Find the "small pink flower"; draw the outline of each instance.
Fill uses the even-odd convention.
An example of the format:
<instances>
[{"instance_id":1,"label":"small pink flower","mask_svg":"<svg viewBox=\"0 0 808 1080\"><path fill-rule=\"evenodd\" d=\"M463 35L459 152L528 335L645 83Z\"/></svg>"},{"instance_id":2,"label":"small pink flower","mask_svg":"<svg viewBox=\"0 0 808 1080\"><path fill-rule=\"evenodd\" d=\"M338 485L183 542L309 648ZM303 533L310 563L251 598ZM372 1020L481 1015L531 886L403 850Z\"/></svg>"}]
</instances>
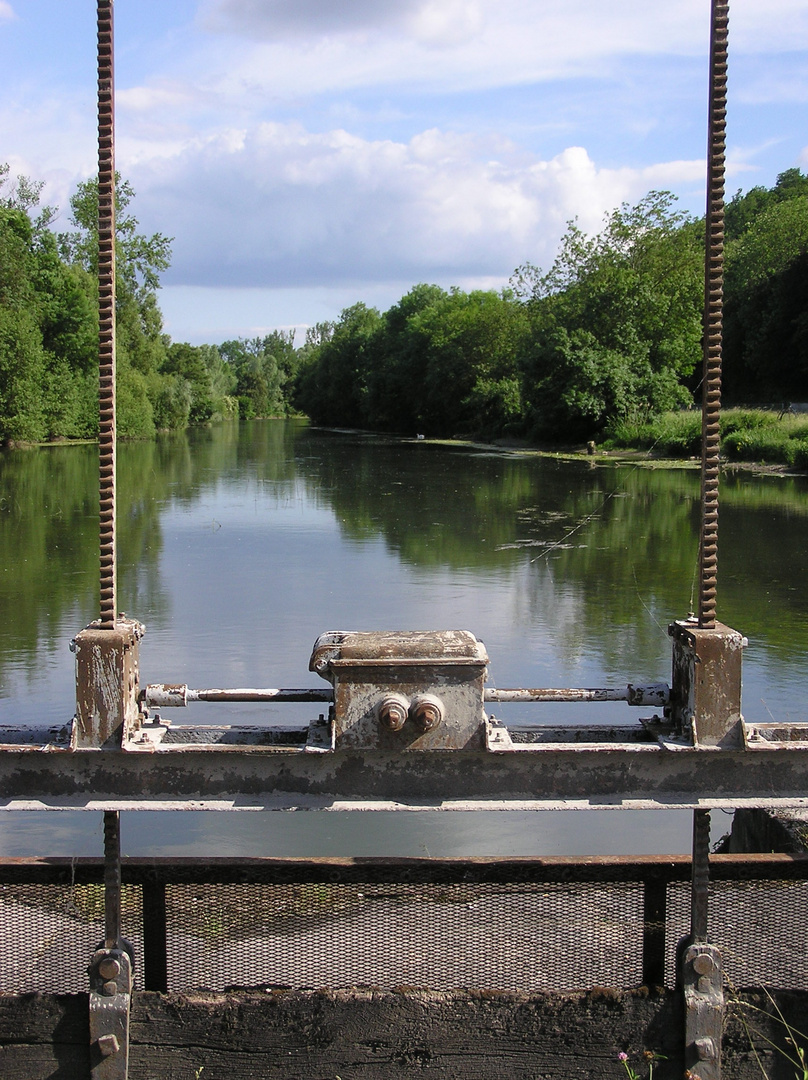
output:
<instances>
[{"instance_id":1,"label":"small pink flower","mask_svg":"<svg viewBox=\"0 0 808 1080\"><path fill-rule=\"evenodd\" d=\"M628 1054L624 1052L620 1052L618 1055L618 1060L621 1062L627 1062L628 1058Z\"/></svg>"}]
</instances>

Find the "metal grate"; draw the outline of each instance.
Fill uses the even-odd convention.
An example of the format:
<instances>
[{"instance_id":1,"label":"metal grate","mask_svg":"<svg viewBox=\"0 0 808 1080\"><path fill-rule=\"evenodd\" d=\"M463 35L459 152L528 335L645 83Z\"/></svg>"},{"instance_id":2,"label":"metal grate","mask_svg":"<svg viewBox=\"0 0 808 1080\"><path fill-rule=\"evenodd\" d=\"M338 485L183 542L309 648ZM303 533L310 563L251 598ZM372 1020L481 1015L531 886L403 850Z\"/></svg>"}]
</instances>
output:
<instances>
[{"instance_id":1,"label":"metal grate","mask_svg":"<svg viewBox=\"0 0 808 1080\"><path fill-rule=\"evenodd\" d=\"M174 989L267 985L297 988L367 986L390 989L398 986L503 990L561 990L597 985L633 985L642 982L643 896L641 885L491 884L350 884L171 886L168 890L168 984Z\"/></svg>"},{"instance_id":2,"label":"metal grate","mask_svg":"<svg viewBox=\"0 0 808 1080\"><path fill-rule=\"evenodd\" d=\"M125 860L123 867L123 926L136 951L135 988L159 990L224 989L237 986L422 988L533 991L637 986L645 982L675 986L675 948L690 926L689 860L683 858L605 859L310 860ZM100 860L0 860L0 992L74 993L87 990L86 964L103 934L103 890ZM722 948L727 977L734 987L802 988L808 981L808 944L803 933L808 916L808 858L801 856L714 856L709 915L710 938Z\"/></svg>"},{"instance_id":3,"label":"metal grate","mask_svg":"<svg viewBox=\"0 0 808 1080\"><path fill-rule=\"evenodd\" d=\"M725 977L731 986L741 988L769 986L784 989L803 989L808 982L808 942L804 931L808 918L808 881L781 880L777 881L716 881L711 886L709 900L709 939L721 948ZM673 883L668 886L668 917L666 931L666 985L675 986L675 945L689 929L690 890L685 884Z\"/></svg>"},{"instance_id":4,"label":"metal grate","mask_svg":"<svg viewBox=\"0 0 808 1080\"><path fill-rule=\"evenodd\" d=\"M93 952L104 937L103 886L93 883L69 885L16 885L0 884L0 992L72 993L87 990L86 968ZM141 891L140 887L129 885L122 889L122 901L127 937L134 947L136 956L142 956L143 945ZM143 989L143 972L136 964L134 981L135 989Z\"/></svg>"}]
</instances>

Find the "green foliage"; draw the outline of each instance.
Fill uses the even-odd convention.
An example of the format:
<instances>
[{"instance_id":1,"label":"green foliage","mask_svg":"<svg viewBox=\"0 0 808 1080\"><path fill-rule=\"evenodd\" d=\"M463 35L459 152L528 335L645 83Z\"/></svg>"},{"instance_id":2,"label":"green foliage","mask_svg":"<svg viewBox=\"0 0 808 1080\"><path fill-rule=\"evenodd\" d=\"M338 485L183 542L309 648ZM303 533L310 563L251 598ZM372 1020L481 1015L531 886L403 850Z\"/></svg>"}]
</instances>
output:
<instances>
[{"instance_id":1,"label":"green foliage","mask_svg":"<svg viewBox=\"0 0 808 1080\"><path fill-rule=\"evenodd\" d=\"M513 282L529 306L533 330L523 360L528 386L530 433L538 439L573 441L588 438L621 419L652 414L684 404L690 398L682 383L690 376L700 355L703 249L699 226L674 209L674 197L667 193L651 192L633 208L625 204L607 217L603 231L589 239L571 222L552 268L543 276L535 267L521 267Z\"/></svg>"},{"instance_id":2,"label":"green foliage","mask_svg":"<svg viewBox=\"0 0 808 1080\"><path fill-rule=\"evenodd\" d=\"M300 358L294 348L295 330L287 331L274 331L261 338L231 340L222 344L218 351L225 364L218 369L219 387L228 386L227 394L235 393L238 400L239 414L245 419L286 415L290 412L289 393L300 363Z\"/></svg>"},{"instance_id":3,"label":"green foliage","mask_svg":"<svg viewBox=\"0 0 808 1080\"><path fill-rule=\"evenodd\" d=\"M726 393L736 400L808 400L808 229L808 178L804 178L805 193L794 183L792 196L771 203L747 226L742 236L726 248L726 296L724 348Z\"/></svg>"},{"instance_id":4,"label":"green foliage","mask_svg":"<svg viewBox=\"0 0 808 1080\"><path fill-rule=\"evenodd\" d=\"M619 420L610 427L602 445L608 448L622 448L641 449L676 458L687 458L701 454L701 412L689 410L663 413L651 421Z\"/></svg>"},{"instance_id":5,"label":"green foliage","mask_svg":"<svg viewBox=\"0 0 808 1080\"><path fill-rule=\"evenodd\" d=\"M720 423L721 451L728 460L780 464L803 470L808 469L808 419L794 414L780 415L773 411L735 408L723 410ZM639 423L620 421L612 427L602 445L609 449L626 448L647 450L664 456L683 457L699 456L701 452L701 414L695 411L662 414L651 422Z\"/></svg>"},{"instance_id":6,"label":"green foliage","mask_svg":"<svg viewBox=\"0 0 808 1080\"><path fill-rule=\"evenodd\" d=\"M34 216L42 186L20 177L11 184L8 166L0 166L0 439L7 442L96 436L98 420L97 387L98 324L97 299L98 233L98 188L95 179L81 183L71 200L72 231L54 235L48 228L54 213L47 207ZM157 295L160 276L169 263L171 241L161 234L142 236L130 207L134 194L130 184L117 180L116 338L117 350L117 431L122 437L145 438L162 429L175 429L236 415L236 371L216 347L171 343L164 333ZM270 380L263 404L277 406L280 386L292 379L297 362L290 335L270 335L260 343L259 353L267 355L263 368L275 363L274 383Z\"/></svg>"},{"instance_id":7,"label":"green foliage","mask_svg":"<svg viewBox=\"0 0 808 1080\"><path fill-rule=\"evenodd\" d=\"M546 273L527 263L514 273L511 291L500 295L419 284L383 315L361 303L346 309L337 325L313 329L301 351L293 402L319 423L414 434L526 437L534 441L575 443L606 434L614 443L651 440L657 448L689 457L699 449L692 418L682 430L657 431L653 418L691 404L701 370L704 275L704 224L676 210L672 194L652 191L633 207L625 204L607 216L602 231L591 238L570 222L554 263ZM724 387L727 400L808 400L808 179L796 168L781 174L773 190L757 188L732 200L727 209L726 308ZM750 443L737 439L729 444L735 454ZM793 447L778 452L770 441L768 453L792 454Z\"/></svg>"},{"instance_id":8,"label":"green foliage","mask_svg":"<svg viewBox=\"0 0 808 1080\"><path fill-rule=\"evenodd\" d=\"M780 203L796 197L808 195L808 177L797 168L791 168L778 175L775 185L770 190L758 185L745 193L738 191L725 207L725 232L727 240L731 241L741 238L763 212Z\"/></svg>"},{"instance_id":9,"label":"green foliage","mask_svg":"<svg viewBox=\"0 0 808 1080\"><path fill-rule=\"evenodd\" d=\"M521 423L521 379L517 359L527 324L525 309L510 296L482 291L444 290L435 285L419 284L383 315L361 303L346 309L330 337L307 351L297 382L295 403L317 422L403 433L498 435Z\"/></svg>"}]
</instances>

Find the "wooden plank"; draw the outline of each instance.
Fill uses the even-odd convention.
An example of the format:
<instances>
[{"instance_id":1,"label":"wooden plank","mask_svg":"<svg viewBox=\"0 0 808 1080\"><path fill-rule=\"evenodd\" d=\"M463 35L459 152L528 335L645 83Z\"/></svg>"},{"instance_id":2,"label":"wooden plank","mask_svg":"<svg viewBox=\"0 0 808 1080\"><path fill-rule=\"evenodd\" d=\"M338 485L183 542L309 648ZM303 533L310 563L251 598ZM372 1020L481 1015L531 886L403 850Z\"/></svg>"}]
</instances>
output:
<instances>
[{"instance_id":1,"label":"wooden plank","mask_svg":"<svg viewBox=\"0 0 808 1080\"><path fill-rule=\"evenodd\" d=\"M335 991L283 991L241 990L223 994L135 994L132 1011L130 1080L337 1080L422 1080L426 1072L432 1080L581 1080L622 1075L616 1055L624 1049L641 1075L647 1073L641 1052L648 1049L667 1057L654 1069L657 1080L679 1080L683 1070L681 1047L683 1026L680 994L673 991L599 990L570 994L443 993L412 989L389 992L366 989ZM87 995L34 995L0 996L0 1076L5 1080L82 1080L89 1075ZM745 994L729 1005L724 1046L725 1080L759 1080L760 1073L749 1038L750 1029L758 1051L779 1076L784 1061L764 1040L784 1041L787 1033L767 995ZM787 1021L797 1030L808 1010L808 992L779 993L773 996Z\"/></svg>"}]
</instances>

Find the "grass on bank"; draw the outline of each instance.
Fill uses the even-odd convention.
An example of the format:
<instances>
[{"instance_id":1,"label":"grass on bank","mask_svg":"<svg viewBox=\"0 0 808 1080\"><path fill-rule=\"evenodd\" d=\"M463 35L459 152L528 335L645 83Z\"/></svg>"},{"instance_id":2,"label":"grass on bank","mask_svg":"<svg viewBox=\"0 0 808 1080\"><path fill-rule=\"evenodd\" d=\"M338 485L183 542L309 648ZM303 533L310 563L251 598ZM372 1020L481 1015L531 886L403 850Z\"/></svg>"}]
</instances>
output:
<instances>
[{"instance_id":1,"label":"grass on bank","mask_svg":"<svg viewBox=\"0 0 808 1080\"><path fill-rule=\"evenodd\" d=\"M721 454L728 460L784 465L808 472L808 415L787 413L782 416L773 410L734 408L722 411L720 426ZM606 449L628 449L643 450L668 457L687 458L701 455L701 413L697 410L666 413L647 422L620 421L614 425L601 445Z\"/></svg>"}]
</instances>

